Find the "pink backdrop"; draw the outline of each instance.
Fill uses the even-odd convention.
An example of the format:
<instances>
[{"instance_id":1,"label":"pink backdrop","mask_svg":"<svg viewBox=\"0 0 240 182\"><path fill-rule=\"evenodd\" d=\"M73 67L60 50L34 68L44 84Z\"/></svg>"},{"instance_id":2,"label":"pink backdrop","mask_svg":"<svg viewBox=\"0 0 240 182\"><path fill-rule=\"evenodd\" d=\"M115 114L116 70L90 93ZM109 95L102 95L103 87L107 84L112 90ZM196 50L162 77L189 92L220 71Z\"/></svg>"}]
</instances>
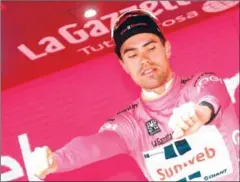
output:
<instances>
[{"instance_id":1,"label":"pink backdrop","mask_svg":"<svg viewBox=\"0 0 240 182\"><path fill-rule=\"evenodd\" d=\"M2 156L8 156L17 161L14 167L16 180L27 180L27 174L23 156L29 152L28 148L28 142L21 140L27 135L31 149L37 146L48 145L54 150L60 147L75 136L95 133L105 120L124 107L139 96L139 90L122 70L119 65L114 54L109 54L104 57L84 63L56 73L35 80L30 82L2 92ZM186 27L167 35L172 44L172 57L171 62L175 72L185 76L190 75L198 71L214 71L225 79L230 78L239 72L239 11L235 9L224 13L197 24ZM125 155L120 155L108 160L102 161L68 173L50 175L46 180L138 180L145 179L134 161ZM239 107L239 88L237 88L235 94L236 102L235 104L237 112ZM10 169L2 164L2 174Z\"/></svg>"}]
</instances>

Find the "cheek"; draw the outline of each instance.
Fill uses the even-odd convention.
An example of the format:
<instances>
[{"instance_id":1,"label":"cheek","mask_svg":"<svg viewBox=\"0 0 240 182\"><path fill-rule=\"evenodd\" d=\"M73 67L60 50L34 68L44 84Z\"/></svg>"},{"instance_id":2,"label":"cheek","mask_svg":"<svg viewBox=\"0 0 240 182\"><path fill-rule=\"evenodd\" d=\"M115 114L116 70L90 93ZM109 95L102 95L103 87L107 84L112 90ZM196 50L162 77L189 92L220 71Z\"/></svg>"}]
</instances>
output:
<instances>
[{"instance_id":1,"label":"cheek","mask_svg":"<svg viewBox=\"0 0 240 182\"><path fill-rule=\"evenodd\" d=\"M160 53L162 54L156 53L151 55L151 60L154 60L154 63L159 66L164 67L166 67L168 64L168 60L166 56L166 54L162 53L164 54Z\"/></svg>"},{"instance_id":2,"label":"cheek","mask_svg":"<svg viewBox=\"0 0 240 182\"><path fill-rule=\"evenodd\" d=\"M132 78L133 80L137 81L139 78L140 67L139 64L135 63L133 65L132 63L129 67L129 74Z\"/></svg>"},{"instance_id":3,"label":"cheek","mask_svg":"<svg viewBox=\"0 0 240 182\"><path fill-rule=\"evenodd\" d=\"M129 72L134 74L139 71L140 66L140 62L136 60L131 60L133 61L129 61L127 65Z\"/></svg>"}]
</instances>

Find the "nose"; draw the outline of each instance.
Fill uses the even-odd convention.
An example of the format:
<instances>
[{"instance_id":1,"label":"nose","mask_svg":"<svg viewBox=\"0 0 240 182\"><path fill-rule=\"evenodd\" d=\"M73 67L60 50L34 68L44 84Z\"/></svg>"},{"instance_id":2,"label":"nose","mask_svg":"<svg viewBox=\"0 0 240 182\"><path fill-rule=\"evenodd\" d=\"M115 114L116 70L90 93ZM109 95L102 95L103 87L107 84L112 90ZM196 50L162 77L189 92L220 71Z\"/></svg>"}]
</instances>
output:
<instances>
[{"instance_id":1,"label":"nose","mask_svg":"<svg viewBox=\"0 0 240 182\"><path fill-rule=\"evenodd\" d=\"M141 64L145 65L143 64L149 64L150 60L148 56L147 55L147 54L142 53L140 58Z\"/></svg>"}]
</instances>

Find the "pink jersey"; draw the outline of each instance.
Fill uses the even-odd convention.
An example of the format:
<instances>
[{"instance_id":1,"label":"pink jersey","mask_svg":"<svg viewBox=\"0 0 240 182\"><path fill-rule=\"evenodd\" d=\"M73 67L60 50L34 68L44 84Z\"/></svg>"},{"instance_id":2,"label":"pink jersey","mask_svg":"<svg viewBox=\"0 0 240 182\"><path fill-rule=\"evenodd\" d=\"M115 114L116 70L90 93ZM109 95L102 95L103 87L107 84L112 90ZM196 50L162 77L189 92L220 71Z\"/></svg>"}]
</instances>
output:
<instances>
[{"instance_id":1,"label":"pink jersey","mask_svg":"<svg viewBox=\"0 0 240 182\"><path fill-rule=\"evenodd\" d=\"M144 174L149 181L173 181L210 180L216 181L227 180L239 180L239 160L238 162L239 145L232 140L232 132L239 129L238 121L232 104L223 81L213 73L201 73L187 79L183 79L174 74L172 86L166 95L153 101L143 101L140 97L131 105L111 118L102 126L97 134L83 137L77 137L60 149L54 152L59 167L57 172L62 172L72 170L100 160L103 160L121 153L127 154L134 158ZM173 112L174 108L191 101L191 102L198 103L205 101L213 105L216 116L213 120L200 128L196 133L176 140L172 138L173 131L168 126L169 119Z\"/></svg>"}]
</instances>

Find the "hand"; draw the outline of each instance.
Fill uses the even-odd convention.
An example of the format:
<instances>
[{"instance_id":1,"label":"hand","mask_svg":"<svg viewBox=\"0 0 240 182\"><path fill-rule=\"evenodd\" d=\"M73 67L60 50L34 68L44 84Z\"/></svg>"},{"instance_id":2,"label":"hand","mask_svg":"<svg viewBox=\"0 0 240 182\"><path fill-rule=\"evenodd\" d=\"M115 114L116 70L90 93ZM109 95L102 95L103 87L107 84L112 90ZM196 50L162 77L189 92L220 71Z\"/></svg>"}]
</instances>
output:
<instances>
[{"instance_id":1,"label":"hand","mask_svg":"<svg viewBox=\"0 0 240 182\"><path fill-rule=\"evenodd\" d=\"M34 175L41 179L44 179L47 175L56 171L57 169L56 160L55 160L51 150L46 146L42 147L37 147L31 154L27 161L29 166L30 166L31 171L30 172Z\"/></svg>"},{"instance_id":2,"label":"hand","mask_svg":"<svg viewBox=\"0 0 240 182\"><path fill-rule=\"evenodd\" d=\"M196 132L199 128L210 120L211 114L212 111L206 106L195 104L191 102L184 104L179 107L174 109L169 121L169 127L173 129L174 133L173 134L173 138L179 138Z\"/></svg>"}]
</instances>

